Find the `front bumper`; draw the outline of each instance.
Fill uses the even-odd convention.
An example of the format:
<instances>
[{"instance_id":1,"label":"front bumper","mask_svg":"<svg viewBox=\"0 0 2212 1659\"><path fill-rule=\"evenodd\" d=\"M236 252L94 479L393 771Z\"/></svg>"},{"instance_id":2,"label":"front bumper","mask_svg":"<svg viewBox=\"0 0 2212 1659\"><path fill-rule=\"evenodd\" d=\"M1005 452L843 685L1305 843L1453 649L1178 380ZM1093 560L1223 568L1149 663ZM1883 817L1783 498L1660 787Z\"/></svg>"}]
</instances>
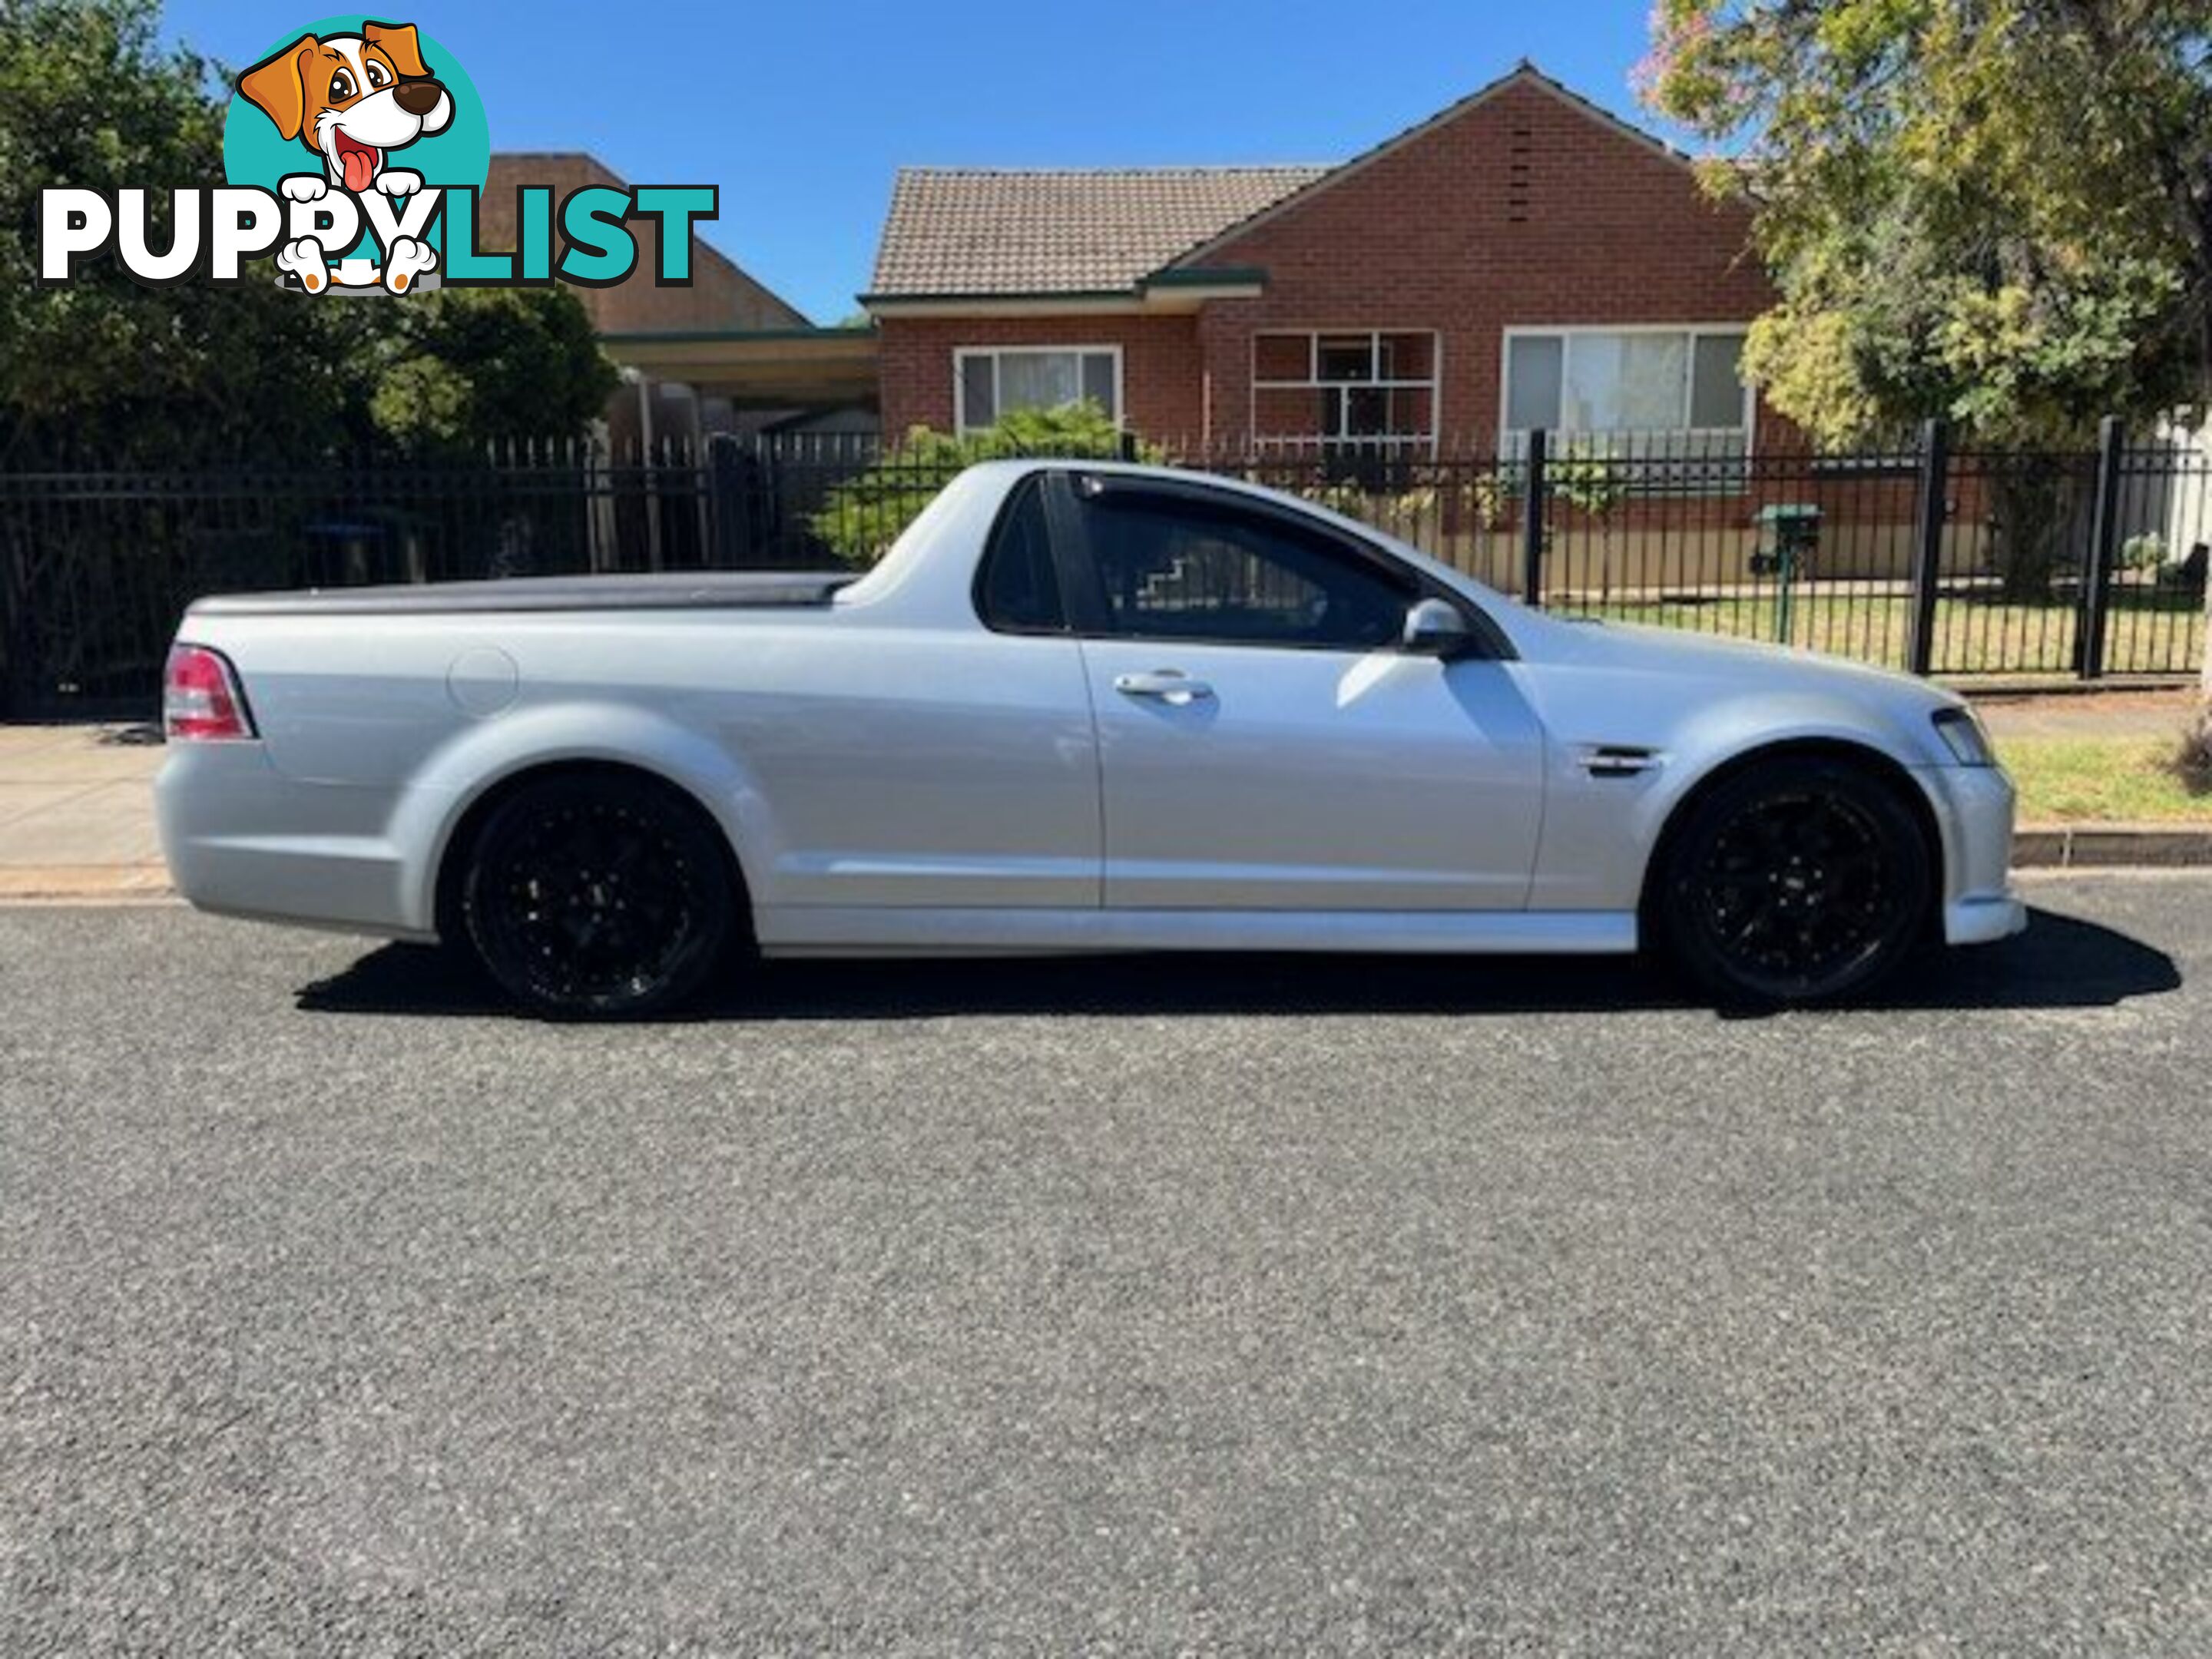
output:
<instances>
[{"instance_id":1,"label":"front bumper","mask_svg":"<svg viewBox=\"0 0 2212 1659\"><path fill-rule=\"evenodd\" d=\"M1943 934L1946 944L1959 945L1995 942L2023 932L2027 924L2027 908L2009 880L2016 799L2012 781L1998 768L1949 766L1919 769L1917 776L1936 816L1944 848Z\"/></svg>"}]
</instances>

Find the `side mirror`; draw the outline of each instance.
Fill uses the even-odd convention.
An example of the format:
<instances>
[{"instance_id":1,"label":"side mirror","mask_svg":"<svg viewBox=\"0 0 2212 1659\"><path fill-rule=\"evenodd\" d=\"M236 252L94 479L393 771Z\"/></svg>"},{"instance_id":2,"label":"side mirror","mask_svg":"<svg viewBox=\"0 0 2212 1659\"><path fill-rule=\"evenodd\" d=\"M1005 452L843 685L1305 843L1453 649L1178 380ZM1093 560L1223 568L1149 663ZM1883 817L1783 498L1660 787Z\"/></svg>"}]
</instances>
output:
<instances>
[{"instance_id":1,"label":"side mirror","mask_svg":"<svg viewBox=\"0 0 2212 1659\"><path fill-rule=\"evenodd\" d=\"M1401 637L1403 647L1410 653L1447 658L1463 653L1476 639L1462 611L1444 600L1430 597L1413 604L1406 614Z\"/></svg>"}]
</instances>

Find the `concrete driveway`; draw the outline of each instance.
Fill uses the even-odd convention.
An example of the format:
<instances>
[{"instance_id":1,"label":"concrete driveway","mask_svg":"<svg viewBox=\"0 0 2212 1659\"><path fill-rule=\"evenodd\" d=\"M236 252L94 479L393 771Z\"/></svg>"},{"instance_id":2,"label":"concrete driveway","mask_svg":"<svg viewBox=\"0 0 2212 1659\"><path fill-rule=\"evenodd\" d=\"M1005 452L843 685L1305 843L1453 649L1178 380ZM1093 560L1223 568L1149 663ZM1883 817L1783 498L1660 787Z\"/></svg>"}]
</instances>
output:
<instances>
[{"instance_id":1,"label":"concrete driveway","mask_svg":"<svg viewBox=\"0 0 2212 1659\"><path fill-rule=\"evenodd\" d=\"M157 728L129 724L21 726L0 724L0 900L56 893L125 897L165 892L168 884L155 831L151 782L163 755Z\"/></svg>"},{"instance_id":2,"label":"concrete driveway","mask_svg":"<svg viewBox=\"0 0 2212 1659\"><path fill-rule=\"evenodd\" d=\"M1878 1009L1731 1022L1621 963L1214 961L789 969L696 1022L629 1030L551 1029L508 1019L441 957L146 908L0 910L0 1644L23 1652L926 1652L2200 1653L2212 1650L2212 881L2187 876L2039 880L2030 935L1938 966Z\"/></svg>"}]
</instances>

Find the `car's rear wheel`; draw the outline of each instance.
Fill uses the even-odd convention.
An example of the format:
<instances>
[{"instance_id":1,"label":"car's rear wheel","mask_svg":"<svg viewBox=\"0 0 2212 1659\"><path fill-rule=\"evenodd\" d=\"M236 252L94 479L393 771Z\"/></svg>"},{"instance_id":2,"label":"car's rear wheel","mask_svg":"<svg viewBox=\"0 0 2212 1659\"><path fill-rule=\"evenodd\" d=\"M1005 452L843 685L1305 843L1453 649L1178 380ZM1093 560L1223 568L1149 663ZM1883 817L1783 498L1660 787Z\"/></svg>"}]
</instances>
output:
<instances>
[{"instance_id":1,"label":"car's rear wheel","mask_svg":"<svg viewBox=\"0 0 2212 1659\"><path fill-rule=\"evenodd\" d=\"M1694 802L1663 852L1653 908L1663 941L1692 975L1724 1001L1786 1005L1832 1000L1870 989L1909 956L1921 939L1936 878L1929 850L1909 807L1886 781L1844 760L1808 756L1780 758L1727 779Z\"/></svg>"},{"instance_id":2,"label":"car's rear wheel","mask_svg":"<svg viewBox=\"0 0 2212 1659\"><path fill-rule=\"evenodd\" d=\"M630 1018L669 1010L696 994L726 951L737 900L719 832L696 806L669 787L643 777L575 773L526 784L495 806L473 841L461 886L459 908L468 939L489 974L520 1002L537 1012L563 1018Z\"/></svg>"}]
</instances>

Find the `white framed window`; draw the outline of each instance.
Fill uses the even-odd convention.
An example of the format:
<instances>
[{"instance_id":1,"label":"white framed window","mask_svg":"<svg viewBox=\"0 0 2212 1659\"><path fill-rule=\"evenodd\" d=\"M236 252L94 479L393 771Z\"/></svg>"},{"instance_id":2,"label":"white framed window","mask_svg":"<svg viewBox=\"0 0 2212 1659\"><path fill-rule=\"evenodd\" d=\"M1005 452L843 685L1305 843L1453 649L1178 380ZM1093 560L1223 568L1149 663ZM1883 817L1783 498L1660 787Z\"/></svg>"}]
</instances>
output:
<instances>
[{"instance_id":1,"label":"white framed window","mask_svg":"<svg viewBox=\"0 0 2212 1659\"><path fill-rule=\"evenodd\" d=\"M1258 446L1342 455L1435 453L1441 341L1436 330L1258 331L1252 337L1251 431Z\"/></svg>"},{"instance_id":2,"label":"white framed window","mask_svg":"<svg viewBox=\"0 0 2212 1659\"><path fill-rule=\"evenodd\" d=\"M1571 440L1598 441L1608 453L1627 454L1666 453L1727 458L1749 455L1755 397L1740 373L1745 330L1741 325L1600 327L1517 327L1504 331L1500 430L1508 450L1519 451L1529 430L1540 427Z\"/></svg>"},{"instance_id":3,"label":"white framed window","mask_svg":"<svg viewBox=\"0 0 2212 1659\"><path fill-rule=\"evenodd\" d=\"M1018 410L1056 408L1087 400L1097 403L1118 423L1122 418L1122 362L1120 346L961 347L954 351L955 400L957 429L962 434L988 427L1003 416Z\"/></svg>"}]
</instances>

